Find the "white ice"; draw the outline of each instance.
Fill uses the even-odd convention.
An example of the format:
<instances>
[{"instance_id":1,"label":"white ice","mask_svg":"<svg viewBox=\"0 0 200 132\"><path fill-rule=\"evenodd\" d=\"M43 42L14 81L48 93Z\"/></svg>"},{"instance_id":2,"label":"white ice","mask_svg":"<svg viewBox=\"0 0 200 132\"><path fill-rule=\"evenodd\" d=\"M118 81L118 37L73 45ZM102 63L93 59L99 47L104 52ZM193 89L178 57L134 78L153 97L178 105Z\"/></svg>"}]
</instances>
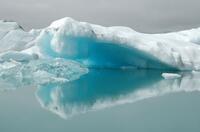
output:
<instances>
[{"instance_id":1,"label":"white ice","mask_svg":"<svg viewBox=\"0 0 200 132\"><path fill-rule=\"evenodd\" d=\"M162 76L166 79L173 79L180 78L182 76L176 73L162 73Z\"/></svg>"},{"instance_id":2,"label":"white ice","mask_svg":"<svg viewBox=\"0 0 200 132\"><path fill-rule=\"evenodd\" d=\"M36 37L36 35L31 32L27 32L22 29L22 27L15 22L11 22L5 21L0 20L0 49L0 53L12 50L19 51L26 49L24 48L29 48L29 44L30 46L31 44Z\"/></svg>"},{"instance_id":3,"label":"white ice","mask_svg":"<svg viewBox=\"0 0 200 132\"><path fill-rule=\"evenodd\" d=\"M129 67L159 69L182 70L200 70L200 28L177 32L161 34L146 34L137 32L130 28L126 27L105 27L85 22L79 22L70 18L63 18L52 23L49 27L42 29L34 29L29 32L24 31L17 23L13 22L0 21L0 53L16 51L23 53L22 55L28 54L31 56L36 55L40 58L58 58L71 59L79 62L89 67L112 68L116 68ZM9 58L15 58L14 56Z\"/></svg>"}]
</instances>

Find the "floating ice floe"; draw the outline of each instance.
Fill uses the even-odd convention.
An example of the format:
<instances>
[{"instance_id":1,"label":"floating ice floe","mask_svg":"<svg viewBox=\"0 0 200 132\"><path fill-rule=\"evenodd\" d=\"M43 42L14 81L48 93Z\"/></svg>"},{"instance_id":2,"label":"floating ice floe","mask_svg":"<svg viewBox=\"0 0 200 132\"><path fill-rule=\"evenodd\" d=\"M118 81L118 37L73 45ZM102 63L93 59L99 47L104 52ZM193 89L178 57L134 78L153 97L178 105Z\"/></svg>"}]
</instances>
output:
<instances>
[{"instance_id":1,"label":"floating ice floe","mask_svg":"<svg viewBox=\"0 0 200 132\"><path fill-rule=\"evenodd\" d=\"M162 73L162 76L166 79L173 79L180 78L182 76L176 73Z\"/></svg>"},{"instance_id":2,"label":"floating ice floe","mask_svg":"<svg viewBox=\"0 0 200 132\"><path fill-rule=\"evenodd\" d=\"M149 69L190 70L200 70L200 28L177 32L161 34L146 34L137 32L130 28L126 27L105 27L85 22L79 22L70 18L63 18L52 23L49 27L42 29L34 29L29 32L24 31L17 23L13 22L0 21L0 47L1 45L0 53L11 51L17 51L23 54L36 55L40 58L58 58L71 59L79 62L89 67L102 68L118 68L131 67Z\"/></svg>"},{"instance_id":3,"label":"floating ice floe","mask_svg":"<svg viewBox=\"0 0 200 132\"><path fill-rule=\"evenodd\" d=\"M37 86L42 84L57 83L62 83L67 82L78 79L80 76L86 74L88 71L88 69L76 62L68 60L58 59L49 59L47 60L36 60L29 62L17 62L13 61L0 63L0 89L4 89L8 88L8 87L4 87L9 85L9 90L10 89L15 89L19 87L29 86L27 85Z\"/></svg>"}]
</instances>

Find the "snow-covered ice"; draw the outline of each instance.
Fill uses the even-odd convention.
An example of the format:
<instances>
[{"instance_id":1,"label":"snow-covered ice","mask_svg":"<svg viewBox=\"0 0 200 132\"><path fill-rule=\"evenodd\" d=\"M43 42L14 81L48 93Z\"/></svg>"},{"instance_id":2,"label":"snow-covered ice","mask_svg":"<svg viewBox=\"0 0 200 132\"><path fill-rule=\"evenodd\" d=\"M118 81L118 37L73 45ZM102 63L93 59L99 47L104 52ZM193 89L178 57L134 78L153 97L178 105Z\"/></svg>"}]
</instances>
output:
<instances>
[{"instance_id":1,"label":"snow-covered ice","mask_svg":"<svg viewBox=\"0 0 200 132\"><path fill-rule=\"evenodd\" d=\"M36 60L38 59L38 55L36 54L29 54L23 53L16 51L7 51L9 52L4 52L0 54L0 62L10 61L14 61L12 60L19 62L27 62L32 60Z\"/></svg>"},{"instance_id":2,"label":"snow-covered ice","mask_svg":"<svg viewBox=\"0 0 200 132\"><path fill-rule=\"evenodd\" d=\"M31 32L28 32L24 31L22 27L15 22L11 22L5 21L0 20L0 49L0 53L13 50L18 51L24 50L25 48L29 48L29 47L36 37L36 35Z\"/></svg>"},{"instance_id":3,"label":"snow-covered ice","mask_svg":"<svg viewBox=\"0 0 200 132\"><path fill-rule=\"evenodd\" d=\"M200 28L177 32L161 34L146 34L137 32L130 28L117 26L113 27L105 27L85 22L79 22L71 18L64 18L53 22L50 26L43 29L34 29L29 32L24 31L18 24L14 22L0 21L0 47L1 45L0 53L9 52L9 57L10 59L17 58L10 56L15 56L17 51L24 54L18 55L17 60L24 60L18 58L24 55L26 59L30 58L31 59L37 56L40 58L61 58L75 60L89 67L102 68L116 68L129 67L157 69L184 70L200 70ZM12 55L10 52L15 52Z\"/></svg>"},{"instance_id":4,"label":"snow-covered ice","mask_svg":"<svg viewBox=\"0 0 200 132\"><path fill-rule=\"evenodd\" d=\"M38 38L38 45L42 53L47 56L56 57L60 57L72 59L76 60L86 65L96 67L117 67L130 66L142 68L172 69L189 70L193 69L198 70L200 65L200 48L199 43L200 33L200 29L196 29L185 31L178 32L174 33L160 34L147 34L139 33L129 28L125 27L104 27L97 25L91 24L84 22L79 22L74 20L70 18L64 18L54 22L48 27L42 31Z\"/></svg>"}]
</instances>

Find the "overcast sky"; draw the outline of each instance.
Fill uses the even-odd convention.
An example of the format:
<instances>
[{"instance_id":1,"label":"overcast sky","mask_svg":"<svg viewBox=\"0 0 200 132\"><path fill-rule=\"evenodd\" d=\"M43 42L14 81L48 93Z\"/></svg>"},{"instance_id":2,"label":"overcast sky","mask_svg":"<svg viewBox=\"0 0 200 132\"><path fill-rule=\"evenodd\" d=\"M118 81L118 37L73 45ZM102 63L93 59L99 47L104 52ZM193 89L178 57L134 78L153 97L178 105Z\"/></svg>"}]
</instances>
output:
<instances>
[{"instance_id":1,"label":"overcast sky","mask_svg":"<svg viewBox=\"0 0 200 132\"><path fill-rule=\"evenodd\" d=\"M85 21L102 25L109 26L113 25L128 26L138 31L151 33L156 32L166 32L170 31L186 29L194 27L200 27L200 0L0 0L0 19L7 19L17 21L23 27L28 30L32 28L42 28L48 26L51 22L55 20L63 17L68 16L81 21Z\"/></svg>"}]
</instances>

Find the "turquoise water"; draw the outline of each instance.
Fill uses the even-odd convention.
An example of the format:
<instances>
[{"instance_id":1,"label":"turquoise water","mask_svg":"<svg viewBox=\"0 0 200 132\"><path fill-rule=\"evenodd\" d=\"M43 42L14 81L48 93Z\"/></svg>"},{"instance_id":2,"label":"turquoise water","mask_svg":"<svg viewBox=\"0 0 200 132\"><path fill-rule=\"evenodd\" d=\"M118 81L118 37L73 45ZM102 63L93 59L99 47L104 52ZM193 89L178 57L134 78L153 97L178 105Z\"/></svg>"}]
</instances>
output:
<instances>
[{"instance_id":1,"label":"turquoise water","mask_svg":"<svg viewBox=\"0 0 200 132\"><path fill-rule=\"evenodd\" d=\"M161 77L162 71L150 70L101 70L92 69L89 73L82 76L77 80L66 83L60 83L37 85L35 86L31 84L20 87L15 87L14 84L12 89L7 89L4 84L0 84L0 131L3 132L65 132L67 131L72 132L124 132L167 132L171 131L180 132L186 132L190 131L195 132L200 132L200 91L200 78L199 73L192 74L188 73L181 73L182 78L166 80Z\"/></svg>"}]
</instances>

